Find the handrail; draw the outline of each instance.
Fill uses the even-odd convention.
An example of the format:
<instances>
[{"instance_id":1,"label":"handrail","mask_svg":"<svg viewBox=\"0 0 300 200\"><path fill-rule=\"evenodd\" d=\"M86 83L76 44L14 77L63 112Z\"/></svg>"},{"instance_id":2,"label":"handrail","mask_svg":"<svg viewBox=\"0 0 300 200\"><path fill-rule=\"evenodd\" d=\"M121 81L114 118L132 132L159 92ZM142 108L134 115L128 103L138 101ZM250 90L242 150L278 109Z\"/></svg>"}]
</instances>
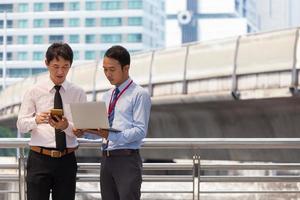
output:
<instances>
[{"instance_id":1,"label":"handrail","mask_svg":"<svg viewBox=\"0 0 300 200\"><path fill-rule=\"evenodd\" d=\"M145 172L151 170L151 174L143 173L142 177L144 182L182 182L192 184L192 187L179 190L166 190L164 189L155 191L142 189L142 193L183 193L192 195L194 200L200 200L199 194L244 193L266 193L270 194L275 193L281 193L283 190L262 190L249 188L249 190L200 190L200 184L215 182L222 183L233 182L237 183L266 182L285 182L292 183L299 182L300 175L267 175L262 176L220 175L201 175L200 170L206 171L219 170L300 170L300 163L217 163L213 163L206 161L200 161L200 157L195 155L192 162L184 163L144 163L143 168ZM199 149L300 149L300 138L146 138L143 142L142 149L182 149L186 148ZM19 185L19 190L0 190L0 193L18 193L20 200L25 199L25 193L24 170L25 168L24 149L28 147L29 138L0 138L0 148L18 148L21 153L20 158L17 160L18 164L10 164L6 163L0 164L0 169L11 169L16 170L16 173L10 174L0 174L0 182L17 182ZM78 163L79 169L77 176L77 182L87 183L88 182L99 182L100 178L99 174L101 163ZM80 147L90 149L99 148L101 144L101 140L96 140L78 139ZM159 173L158 174L152 173L160 170L176 170L187 171L180 175L167 175ZM76 191L76 193L99 193L99 190L90 190ZM300 193L296 190L288 190L286 187L283 191L284 194L295 193Z\"/></svg>"},{"instance_id":2,"label":"handrail","mask_svg":"<svg viewBox=\"0 0 300 200\"><path fill-rule=\"evenodd\" d=\"M143 140L142 149L203 149L300 149L300 138L147 138ZM0 138L0 148L24 148L28 147L29 138ZM80 138L78 140L80 148L99 148L101 145L101 140L89 140Z\"/></svg>"}]
</instances>

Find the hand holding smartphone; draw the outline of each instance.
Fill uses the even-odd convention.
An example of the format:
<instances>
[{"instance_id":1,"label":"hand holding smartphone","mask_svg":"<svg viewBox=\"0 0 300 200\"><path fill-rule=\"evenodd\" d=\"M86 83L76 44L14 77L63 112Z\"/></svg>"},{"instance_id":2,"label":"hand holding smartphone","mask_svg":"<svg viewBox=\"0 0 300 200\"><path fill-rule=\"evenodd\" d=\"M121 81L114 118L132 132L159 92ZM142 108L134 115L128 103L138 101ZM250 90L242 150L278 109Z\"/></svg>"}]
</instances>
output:
<instances>
[{"instance_id":1,"label":"hand holding smartphone","mask_svg":"<svg viewBox=\"0 0 300 200\"><path fill-rule=\"evenodd\" d=\"M50 115L52 119L56 122L59 121L53 116L56 116L61 119L62 119L63 113L63 109L51 109L50 111Z\"/></svg>"}]
</instances>

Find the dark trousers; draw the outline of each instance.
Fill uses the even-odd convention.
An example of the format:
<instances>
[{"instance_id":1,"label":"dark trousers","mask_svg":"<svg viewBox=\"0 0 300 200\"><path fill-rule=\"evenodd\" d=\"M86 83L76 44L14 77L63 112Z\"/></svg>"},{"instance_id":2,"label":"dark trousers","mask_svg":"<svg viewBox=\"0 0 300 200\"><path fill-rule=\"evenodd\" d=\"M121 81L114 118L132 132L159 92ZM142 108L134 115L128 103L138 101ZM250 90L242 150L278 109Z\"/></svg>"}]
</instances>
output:
<instances>
[{"instance_id":1,"label":"dark trousers","mask_svg":"<svg viewBox=\"0 0 300 200\"><path fill-rule=\"evenodd\" d=\"M48 156L37 153L30 150L27 163L27 175L26 179L27 185L27 200L49 200L50 192L52 190L52 200L75 200L76 179L77 165L76 158L74 152L66 155L60 158L52 158Z\"/></svg>"},{"instance_id":2,"label":"dark trousers","mask_svg":"<svg viewBox=\"0 0 300 200\"><path fill-rule=\"evenodd\" d=\"M136 153L126 156L103 157L101 165L100 181L101 193L102 200L140 200L141 192L140 192L142 180L142 161L139 153Z\"/></svg>"}]
</instances>

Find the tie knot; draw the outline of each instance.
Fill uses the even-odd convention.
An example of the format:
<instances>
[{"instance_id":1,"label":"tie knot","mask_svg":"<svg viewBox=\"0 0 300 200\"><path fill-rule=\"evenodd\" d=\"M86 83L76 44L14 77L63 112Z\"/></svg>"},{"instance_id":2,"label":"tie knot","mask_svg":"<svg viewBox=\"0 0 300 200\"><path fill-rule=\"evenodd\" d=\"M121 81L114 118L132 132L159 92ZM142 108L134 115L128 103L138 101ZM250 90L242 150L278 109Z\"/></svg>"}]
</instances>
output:
<instances>
[{"instance_id":1,"label":"tie knot","mask_svg":"<svg viewBox=\"0 0 300 200\"><path fill-rule=\"evenodd\" d=\"M116 87L115 91L115 95L118 95L120 91L118 87Z\"/></svg>"},{"instance_id":2,"label":"tie knot","mask_svg":"<svg viewBox=\"0 0 300 200\"><path fill-rule=\"evenodd\" d=\"M61 85L55 85L54 87L56 91L59 91L61 87Z\"/></svg>"}]
</instances>

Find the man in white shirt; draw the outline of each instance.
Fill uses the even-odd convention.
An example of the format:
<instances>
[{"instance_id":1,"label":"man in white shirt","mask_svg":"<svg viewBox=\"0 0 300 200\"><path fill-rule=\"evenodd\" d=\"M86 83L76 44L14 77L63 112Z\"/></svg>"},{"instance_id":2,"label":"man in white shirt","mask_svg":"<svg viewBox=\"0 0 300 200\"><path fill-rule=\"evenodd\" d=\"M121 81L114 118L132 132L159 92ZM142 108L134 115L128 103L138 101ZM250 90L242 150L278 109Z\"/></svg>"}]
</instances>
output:
<instances>
[{"instance_id":1,"label":"man in white shirt","mask_svg":"<svg viewBox=\"0 0 300 200\"><path fill-rule=\"evenodd\" d=\"M76 137L73 133L73 124L71 120L71 115L70 110L67 104L78 102L86 102L86 96L84 90L67 81L66 77L72 64L73 58L73 52L70 46L65 43L53 43L47 50L45 63L49 72L49 79L41 81L28 90L25 95L19 112L17 124L18 130L22 133L31 132L30 149L27 164L27 200L49 200L50 192L52 190L52 200L75 200L76 179L77 164L74 152L78 145ZM61 117L50 115L51 108L63 109L63 116Z\"/></svg>"}]
</instances>

